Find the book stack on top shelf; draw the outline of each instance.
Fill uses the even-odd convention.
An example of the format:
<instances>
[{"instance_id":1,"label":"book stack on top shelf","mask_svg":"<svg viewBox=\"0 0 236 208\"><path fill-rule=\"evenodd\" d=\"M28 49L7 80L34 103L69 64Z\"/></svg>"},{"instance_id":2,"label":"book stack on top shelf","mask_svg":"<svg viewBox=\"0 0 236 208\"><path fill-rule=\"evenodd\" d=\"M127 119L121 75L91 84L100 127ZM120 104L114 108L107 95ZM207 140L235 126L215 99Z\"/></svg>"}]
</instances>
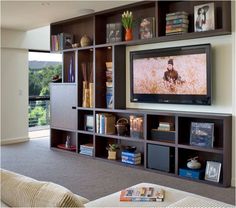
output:
<instances>
[{"instance_id":1,"label":"book stack on top shelf","mask_svg":"<svg viewBox=\"0 0 236 208\"><path fill-rule=\"evenodd\" d=\"M124 151L122 153L122 162L125 163L135 165L141 164L141 153L134 152L130 152Z\"/></svg>"},{"instance_id":2,"label":"book stack on top shelf","mask_svg":"<svg viewBox=\"0 0 236 208\"><path fill-rule=\"evenodd\" d=\"M94 148L92 143L87 143L89 144L80 145L80 154L91 156L93 156Z\"/></svg>"},{"instance_id":3,"label":"book stack on top shelf","mask_svg":"<svg viewBox=\"0 0 236 208\"><path fill-rule=\"evenodd\" d=\"M72 48L73 40L73 35L68 33L61 33L57 35L52 35L51 38L51 47L52 51L56 51Z\"/></svg>"},{"instance_id":4,"label":"book stack on top shelf","mask_svg":"<svg viewBox=\"0 0 236 208\"><path fill-rule=\"evenodd\" d=\"M170 13L166 14L166 35L174 35L178 34L187 33L188 31L189 20L188 19L188 13L181 11L182 12L178 12Z\"/></svg>"},{"instance_id":5,"label":"book stack on top shelf","mask_svg":"<svg viewBox=\"0 0 236 208\"><path fill-rule=\"evenodd\" d=\"M100 134L115 134L115 125L116 119L114 115L113 114L105 113L100 113L96 114L96 132Z\"/></svg>"},{"instance_id":6,"label":"book stack on top shelf","mask_svg":"<svg viewBox=\"0 0 236 208\"><path fill-rule=\"evenodd\" d=\"M106 85L106 102L107 108L112 108L112 105L113 101L112 103L113 97L112 88L113 84L112 79L112 62L106 62L106 69L107 67L106 76L107 80Z\"/></svg>"}]
</instances>

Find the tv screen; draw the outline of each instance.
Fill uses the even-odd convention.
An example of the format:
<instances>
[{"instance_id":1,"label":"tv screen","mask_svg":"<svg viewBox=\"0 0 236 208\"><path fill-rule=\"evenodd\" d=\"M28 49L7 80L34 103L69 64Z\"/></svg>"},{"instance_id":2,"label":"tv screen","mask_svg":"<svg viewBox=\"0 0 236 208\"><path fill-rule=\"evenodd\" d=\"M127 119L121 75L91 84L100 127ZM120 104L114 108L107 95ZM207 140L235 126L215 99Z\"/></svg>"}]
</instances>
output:
<instances>
[{"instance_id":1,"label":"tv screen","mask_svg":"<svg viewBox=\"0 0 236 208\"><path fill-rule=\"evenodd\" d=\"M189 104L211 105L211 55L210 53L211 47L209 43L204 45L190 46L140 51L135 51L130 53L131 85L131 102L141 102L164 103Z\"/></svg>"}]
</instances>

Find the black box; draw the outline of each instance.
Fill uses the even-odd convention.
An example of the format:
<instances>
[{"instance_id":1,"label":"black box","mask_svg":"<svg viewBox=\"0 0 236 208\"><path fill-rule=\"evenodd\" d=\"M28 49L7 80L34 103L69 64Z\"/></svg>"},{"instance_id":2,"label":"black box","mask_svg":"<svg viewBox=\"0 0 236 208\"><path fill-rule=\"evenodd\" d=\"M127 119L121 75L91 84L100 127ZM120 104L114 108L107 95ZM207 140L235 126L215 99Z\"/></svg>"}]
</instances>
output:
<instances>
[{"instance_id":1,"label":"black box","mask_svg":"<svg viewBox=\"0 0 236 208\"><path fill-rule=\"evenodd\" d=\"M160 131L156 129L152 129L151 132L151 140L156 140L160 141L161 140L166 141L170 141L174 142L175 140L175 131Z\"/></svg>"},{"instance_id":2,"label":"black box","mask_svg":"<svg viewBox=\"0 0 236 208\"><path fill-rule=\"evenodd\" d=\"M163 146L159 145L152 144L148 144L147 147L147 167L151 169L162 170L160 171L170 172L174 172L175 163L174 156L175 155L174 148L170 147Z\"/></svg>"}]
</instances>

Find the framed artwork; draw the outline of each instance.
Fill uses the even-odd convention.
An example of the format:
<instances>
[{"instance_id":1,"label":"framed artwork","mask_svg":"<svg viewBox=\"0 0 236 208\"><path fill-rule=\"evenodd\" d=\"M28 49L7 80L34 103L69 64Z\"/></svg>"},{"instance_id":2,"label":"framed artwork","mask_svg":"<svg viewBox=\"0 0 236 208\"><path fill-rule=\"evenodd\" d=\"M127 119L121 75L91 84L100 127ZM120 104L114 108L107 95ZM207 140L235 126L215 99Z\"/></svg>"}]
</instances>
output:
<instances>
[{"instance_id":1,"label":"framed artwork","mask_svg":"<svg viewBox=\"0 0 236 208\"><path fill-rule=\"evenodd\" d=\"M215 7L214 3L208 3L206 4L205 4L194 6L194 31L196 32L200 32L204 31L213 30L215 29Z\"/></svg>"},{"instance_id":2,"label":"framed artwork","mask_svg":"<svg viewBox=\"0 0 236 208\"><path fill-rule=\"evenodd\" d=\"M205 123L195 122L191 122L190 142L190 145L202 147L207 148L213 148L214 136L214 123Z\"/></svg>"},{"instance_id":3,"label":"framed artwork","mask_svg":"<svg viewBox=\"0 0 236 208\"><path fill-rule=\"evenodd\" d=\"M85 130L88 131L93 132L94 124L94 120L93 115L85 115L85 119L84 117L85 121Z\"/></svg>"},{"instance_id":4,"label":"framed artwork","mask_svg":"<svg viewBox=\"0 0 236 208\"><path fill-rule=\"evenodd\" d=\"M207 162L205 173L205 180L216 182L219 182L221 169L221 163L218 162L208 161Z\"/></svg>"}]
</instances>

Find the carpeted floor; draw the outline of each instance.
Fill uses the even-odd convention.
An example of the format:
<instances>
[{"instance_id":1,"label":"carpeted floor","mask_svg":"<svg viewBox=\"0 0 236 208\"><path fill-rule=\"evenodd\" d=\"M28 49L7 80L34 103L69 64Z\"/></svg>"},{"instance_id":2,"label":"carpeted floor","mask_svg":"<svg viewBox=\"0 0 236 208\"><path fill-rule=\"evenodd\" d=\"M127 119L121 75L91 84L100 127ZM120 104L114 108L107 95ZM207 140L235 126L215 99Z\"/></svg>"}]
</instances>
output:
<instances>
[{"instance_id":1,"label":"carpeted floor","mask_svg":"<svg viewBox=\"0 0 236 208\"><path fill-rule=\"evenodd\" d=\"M74 153L51 150L49 147L49 138L45 139L35 139L25 143L3 146L1 146L1 167L39 180L51 181L66 187L75 193L85 197L91 200L93 200L112 193L141 182L148 182L162 185L201 195L207 197L235 205L235 188L224 188L198 183L164 175L150 172L133 168L126 167L95 159L90 158L74 154Z\"/></svg>"}]
</instances>

